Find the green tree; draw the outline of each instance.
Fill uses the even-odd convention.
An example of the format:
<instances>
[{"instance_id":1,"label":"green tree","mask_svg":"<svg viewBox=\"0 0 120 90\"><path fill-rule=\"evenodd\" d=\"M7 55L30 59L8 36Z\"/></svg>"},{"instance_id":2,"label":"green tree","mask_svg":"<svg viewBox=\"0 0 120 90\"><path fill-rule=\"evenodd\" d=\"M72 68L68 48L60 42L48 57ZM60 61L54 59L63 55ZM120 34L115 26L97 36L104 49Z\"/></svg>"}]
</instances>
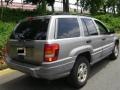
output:
<instances>
[{"instance_id":1,"label":"green tree","mask_svg":"<svg viewBox=\"0 0 120 90\"><path fill-rule=\"evenodd\" d=\"M69 0L63 0L63 12L69 12Z\"/></svg>"},{"instance_id":2,"label":"green tree","mask_svg":"<svg viewBox=\"0 0 120 90\"><path fill-rule=\"evenodd\" d=\"M52 12L54 12L54 6L55 0L24 0L24 3L27 3L38 4L38 8L41 8L43 12L46 12L46 4L50 5L52 8Z\"/></svg>"},{"instance_id":3,"label":"green tree","mask_svg":"<svg viewBox=\"0 0 120 90\"><path fill-rule=\"evenodd\" d=\"M13 1L14 0L5 0L5 1L8 6L10 2L12 5Z\"/></svg>"},{"instance_id":4,"label":"green tree","mask_svg":"<svg viewBox=\"0 0 120 90\"><path fill-rule=\"evenodd\" d=\"M81 0L80 2L82 7L86 10L89 10L91 14L95 14L99 11L97 10L101 10L100 9L103 4L104 0L98 0L100 1L96 0Z\"/></svg>"},{"instance_id":5,"label":"green tree","mask_svg":"<svg viewBox=\"0 0 120 90\"><path fill-rule=\"evenodd\" d=\"M22 1L25 3L29 3L36 4L42 1L43 0L26 0Z\"/></svg>"},{"instance_id":6,"label":"green tree","mask_svg":"<svg viewBox=\"0 0 120 90\"><path fill-rule=\"evenodd\" d=\"M30 3L35 4L39 4L38 8L39 7L41 7L40 4L41 6L42 4L42 9L44 11L47 3L49 5L52 7L52 12L54 12L54 6L55 0L24 0L24 3ZM69 0L63 0L63 12L69 12ZM45 2L46 2L46 3L45 4Z\"/></svg>"},{"instance_id":7,"label":"green tree","mask_svg":"<svg viewBox=\"0 0 120 90\"><path fill-rule=\"evenodd\" d=\"M106 11L107 7L107 4L108 0L103 0L103 5L102 5L104 13L108 12Z\"/></svg>"},{"instance_id":8,"label":"green tree","mask_svg":"<svg viewBox=\"0 0 120 90\"><path fill-rule=\"evenodd\" d=\"M120 0L118 0L117 3L117 10L119 16L120 14Z\"/></svg>"},{"instance_id":9,"label":"green tree","mask_svg":"<svg viewBox=\"0 0 120 90\"><path fill-rule=\"evenodd\" d=\"M3 10L4 12L3 8L4 10L3 5L3 0L1 0L1 9L2 7L1 16L1 21L3 16Z\"/></svg>"},{"instance_id":10,"label":"green tree","mask_svg":"<svg viewBox=\"0 0 120 90\"><path fill-rule=\"evenodd\" d=\"M116 14L116 9L115 11L117 4L118 0L107 0L107 5L109 9L111 6L112 10L112 13L115 14Z\"/></svg>"},{"instance_id":11,"label":"green tree","mask_svg":"<svg viewBox=\"0 0 120 90\"><path fill-rule=\"evenodd\" d=\"M37 8L37 10L41 12L43 15L46 11L46 0L25 0L22 2L27 3L31 3L37 5L38 5Z\"/></svg>"},{"instance_id":12,"label":"green tree","mask_svg":"<svg viewBox=\"0 0 120 90\"><path fill-rule=\"evenodd\" d=\"M50 5L52 8L52 12L54 12L54 6L55 0L46 0L49 6Z\"/></svg>"}]
</instances>

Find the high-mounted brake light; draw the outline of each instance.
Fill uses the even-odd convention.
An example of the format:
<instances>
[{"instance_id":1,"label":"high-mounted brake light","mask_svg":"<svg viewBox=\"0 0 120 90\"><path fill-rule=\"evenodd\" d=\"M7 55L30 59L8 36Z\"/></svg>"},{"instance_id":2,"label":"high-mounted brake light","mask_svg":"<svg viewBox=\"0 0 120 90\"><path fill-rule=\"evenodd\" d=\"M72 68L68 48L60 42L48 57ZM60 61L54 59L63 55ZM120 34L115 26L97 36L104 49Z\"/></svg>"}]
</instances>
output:
<instances>
[{"instance_id":1,"label":"high-mounted brake light","mask_svg":"<svg viewBox=\"0 0 120 90\"><path fill-rule=\"evenodd\" d=\"M45 62L49 62L56 61L58 59L59 49L59 45L57 44L45 44L44 49L44 60Z\"/></svg>"}]
</instances>

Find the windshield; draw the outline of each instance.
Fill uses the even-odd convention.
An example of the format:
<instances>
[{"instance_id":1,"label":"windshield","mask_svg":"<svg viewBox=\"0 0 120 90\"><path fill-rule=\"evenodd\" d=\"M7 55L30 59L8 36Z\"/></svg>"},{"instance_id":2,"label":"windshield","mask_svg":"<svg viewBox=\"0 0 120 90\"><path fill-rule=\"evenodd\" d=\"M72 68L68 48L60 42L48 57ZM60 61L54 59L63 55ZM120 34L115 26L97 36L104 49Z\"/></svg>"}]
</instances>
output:
<instances>
[{"instance_id":1,"label":"windshield","mask_svg":"<svg viewBox=\"0 0 120 90\"><path fill-rule=\"evenodd\" d=\"M49 19L36 19L38 20L33 20L25 21L19 24L15 31L12 33L11 38L12 39L28 40L46 40L47 31L49 22Z\"/></svg>"}]
</instances>

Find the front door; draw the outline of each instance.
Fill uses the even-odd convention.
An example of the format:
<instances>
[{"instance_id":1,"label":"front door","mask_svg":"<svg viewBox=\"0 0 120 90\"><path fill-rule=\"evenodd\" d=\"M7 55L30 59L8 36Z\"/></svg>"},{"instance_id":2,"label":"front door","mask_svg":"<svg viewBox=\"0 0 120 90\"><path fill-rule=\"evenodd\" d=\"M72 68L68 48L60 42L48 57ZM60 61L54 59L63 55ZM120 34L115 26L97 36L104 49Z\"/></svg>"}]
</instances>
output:
<instances>
[{"instance_id":1,"label":"front door","mask_svg":"<svg viewBox=\"0 0 120 90\"><path fill-rule=\"evenodd\" d=\"M102 48L103 52L102 53L102 57L105 57L109 55L112 51L114 47L114 41L113 43L114 39L113 41L114 37L114 36L109 34L107 28L99 21L95 20L96 25L97 25L100 32L100 36L103 38L101 38L102 44Z\"/></svg>"},{"instance_id":2,"label":"front door","mask_svg":"<svg viewBox=\"0 0 120 90\"><path fill-rule=\"evenodd\" d=\"M85 36L84 39L85 45L90 45L91 46L93 50L92 55L92 61L93 59L92 63L94 63L100 60L102 51L102 46L101 48L102 44L101 38L102 40L102 38L98 33L97 29L93 20L91 19L82 18L81 21L82 19L82 25L83 23L82 27L83 25L84 35Z\"/></svg>"}]
</instances>

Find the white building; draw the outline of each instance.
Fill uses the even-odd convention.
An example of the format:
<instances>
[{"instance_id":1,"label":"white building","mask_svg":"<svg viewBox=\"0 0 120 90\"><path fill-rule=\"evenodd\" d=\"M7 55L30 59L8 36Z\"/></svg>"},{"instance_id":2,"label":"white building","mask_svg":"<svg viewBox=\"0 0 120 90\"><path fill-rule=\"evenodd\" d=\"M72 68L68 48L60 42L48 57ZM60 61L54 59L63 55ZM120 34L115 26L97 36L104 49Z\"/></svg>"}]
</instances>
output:
<instances>
[{"instance_id":1,"label":"white building","mask_svg":"<svg viewBox=\"0 0 120 90\"><path fill-rule=\"evenodd\" d=\"M22 5L21 2L22 4L23 0L13 0L14 3L11 5L7 7L14 8L18 8L31 9L35 9L36 7L36 5L30 5L26 4ZM81 12L81 8L79 5L78 8L76 4L75 6L76 0L69 0L69 4L70 2L69 7L71 12L76 12L77 10L79 14ZM64 0L56 0L55 4L54 5L55 11L63 11L63 5L62 1ZM48 6L48 10L51 10L51 8L52 7ZM3 1L4 1L5 0L3 0Z\"/></svg>"},{"instance_id":2,"label":"white building","mask_svg":"<svg viewBox=\"0 0 120 90\"><path fill-rule=\"evenodd\" d=\"M81 11L81 7L76 5L75 6L76 0L69 0L69 5L70 11L74 12L75 11L81 12L79 11ZM63 11L63 5L62 1L64 0L56 0L55 5L54 3L55 11ZM49 7L49 10L51 10L51 7Z\"/></svg>"}]
</instances>

